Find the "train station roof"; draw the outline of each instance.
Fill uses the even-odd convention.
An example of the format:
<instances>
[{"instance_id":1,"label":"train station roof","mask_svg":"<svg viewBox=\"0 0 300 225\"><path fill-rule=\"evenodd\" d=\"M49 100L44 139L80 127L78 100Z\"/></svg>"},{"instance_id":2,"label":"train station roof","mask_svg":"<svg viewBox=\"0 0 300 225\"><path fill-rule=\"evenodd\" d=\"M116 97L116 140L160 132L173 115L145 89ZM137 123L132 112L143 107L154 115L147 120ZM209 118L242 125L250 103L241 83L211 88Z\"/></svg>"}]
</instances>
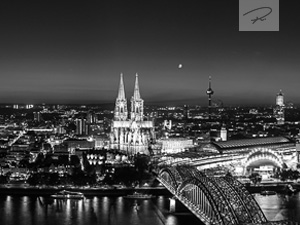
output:
<instances>
[{"instance_id":1,"label":"train station roof","mask_svg":"<svg viewBox=\"0 0 300 225\"><path fill-rule=\"evenodd\" d=\"M268 137L266 138L259 138L245 139L233 140L218 142L211 142L210 145L214 146L216 149L222 152L227 150L241 148L258 147L262 147L287 144L292 144L293 142L287 138L283 137Z\"/></svg>"}]
</instances>

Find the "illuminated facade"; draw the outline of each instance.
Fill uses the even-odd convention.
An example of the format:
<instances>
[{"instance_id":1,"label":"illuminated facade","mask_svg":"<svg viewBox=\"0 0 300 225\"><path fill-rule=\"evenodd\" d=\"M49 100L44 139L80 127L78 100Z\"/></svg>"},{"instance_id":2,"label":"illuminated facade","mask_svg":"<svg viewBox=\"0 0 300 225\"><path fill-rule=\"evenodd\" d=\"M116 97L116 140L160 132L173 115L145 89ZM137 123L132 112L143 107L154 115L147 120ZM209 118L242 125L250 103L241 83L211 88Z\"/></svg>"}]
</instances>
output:
<instances>
[{"instance_id":1,"label":"illuminated facade","mask_svg":"<svg viewBox=\"0 0 300 225\"><path fill-rule=\"evenodd\" d=\"M192 139L182 138L163 138L157 141L159 142L157 143L161 144L161 153L164 154L166 153L169 154L182 152L188 149L193 147L193 141Z\"/></svg>"},{"instance_id":2,"label":"illuminated facade","mask_svg":"<svg viewBox=\"0 0 300 225\"><path fill-rule=\"evenodd\" d=\"M284 97L282 91L280 90L281 91L277 94L276 99L276 105L280 106L284 106Z\"/></svg>"},{"instance_id":3,"label":"illuminated facade","mask_svg":"<svg viewBox=\"0 0 300 225\"><path fill-rule=\"evenodd\" d=\"M222 127L220 131L220 135L221 141L227 141L227 131L225 127Z\"/></svg>"},{"instance_id":4,"label":"illuminated facade","mask_svg":"<svg viewBox=\"0 0 300 225\"><path fill-rule=\"evenodd\" d=\"M179 165L189 165L195 167L199 170L209 169L210 168L216 168L224 166L233 172L238 175L246 174L252 171L261 171L272 170L283 168L284 164L289 168L297 169L298 157L296 144L292 141L284 137L269 137L263 138L244 139L224 141L213 141L200 147L199 151L188 151L175 154L168 154L161 156L159 166L170 165L174 166Z\"/></svg>"},{"instance_id":5,"label":"illuminated facade","mask_svg":"<svg viewBox=\"0 0 300 225\"><path fill-rule=\"evenodd\" d=\"M86 135L88 132L88 128L86 123L86 119L82 118L78 118L74 121L76 122L76 134L79 135Z\"/></svg>"},{"instance_id":6,"label":"illuminated facade","mask_svg":"<svg viewBox=\"0 0 300 225\"><path fill-rule=\"evenodd\" d=\"M129 113L128 111L123 79L123 75L121 73L118 95L115 104L114 114L114 118L111 125L110 142L110 149L117 149L125 151L131 155L138 153L138 152L146 154L149 154L149 147L150 141L155 139L154 130L154 121L144 121L144 101L140 95L138 80L138 75L136 74L135 84L134 91L133 95L131 99L131 110Z\"/></svg>"},{"instance_id":7,"label":"illuminated facade","mask_svg":"<svg viewBox=\"0 0 300 225\"><path fill-rule=\"evenodd\" d=\"M284 98L283 94L280 89L280 92L277 94L276 99L276 105L274 109L274 117L276 118L278 126L279 125L280 125L284 124L285 120L285 115L284 117L285 113L284 111L285 107L284 102Z\"/></svg>"}]
</instances>

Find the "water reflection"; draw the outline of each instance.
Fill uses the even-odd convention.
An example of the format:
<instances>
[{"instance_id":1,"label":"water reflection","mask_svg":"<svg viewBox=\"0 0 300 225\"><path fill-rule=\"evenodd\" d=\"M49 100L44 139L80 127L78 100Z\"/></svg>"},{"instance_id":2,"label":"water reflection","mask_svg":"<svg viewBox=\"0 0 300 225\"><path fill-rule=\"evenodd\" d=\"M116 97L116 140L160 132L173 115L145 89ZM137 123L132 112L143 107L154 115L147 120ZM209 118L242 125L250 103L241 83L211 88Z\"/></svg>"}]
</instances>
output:
<instances>
[{"instance_id":1,"label":"water reflection","mask_svg":"<svg viewBox=\"0 0 300 225\"><path fill-rule=\"evenodd\" d=\"M287 219L295 221L300 221L300 218L298 214L297 216L297 212L299 212L300 206L299 208L300 197L299 192L298 194L290 196L286 195L280 195L280 194L268 196L263 196L259 194L255 194L254 196L256 200L262 209L268 220L272 221L276 221L283 220Z\"/></svg>"},{"instance_id":2,"label":"water reflection","mask_svg":"<svg viewBox=\"0 0 300 225\"><path fill-rule=\"evenodd\" d=\"M49 225L76 224L80 225L95 224L101 224L114 225L118 224L139 225L151 225L153 224L158 225L162 224L171 225L196 224L201 224L198 219L189 212L169 214L169 198L160 196L152 200L132 200L121 197L94 197L77 200L70 199L64 200L52 199L48 197L20 196L0 196L0 224L13 225L42 224ZM300 211L300 194L292 196L284 196L279 195L267 196L255 195L255 198L259 204L269 220L273 221L287 219L300 221L300 214L296 213Z\"/></svg>"},{"instance_id":3,"label":"water reflection","mask_svg":"<svg viewBox=\"0 0 300 225\"><path fill-rule=\"evenodd\" d=\"M127 200L121 197L110 198L108 197L98 197L88 198L81 200L74 200L70 199L66 200L53 199L44 197L38 197L28 196L18 197L9 196L0 199L0 224L16 224L20 225L24 224L47 224L51 225L70 224L105 224L109 225L120 224L128 224L132 225L137 224L162 224L160 220L155 214L152 200L145 200L141 201ZM139 205L138 211L134 206Z\"/></svg>"}]
</instances>

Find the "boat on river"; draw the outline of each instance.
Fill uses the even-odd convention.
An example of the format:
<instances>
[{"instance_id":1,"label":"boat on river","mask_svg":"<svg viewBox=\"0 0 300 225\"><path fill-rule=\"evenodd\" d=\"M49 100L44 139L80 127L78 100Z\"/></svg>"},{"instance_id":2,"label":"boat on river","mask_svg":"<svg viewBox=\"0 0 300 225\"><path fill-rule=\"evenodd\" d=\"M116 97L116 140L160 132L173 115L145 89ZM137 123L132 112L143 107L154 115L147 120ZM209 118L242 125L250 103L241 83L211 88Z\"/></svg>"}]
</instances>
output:
<instances>
[{"instance_id":1,"label":"boat on river","mask_svg":"<svg viewBox=\"0 0 300 225\"><path fill-rule=\"evenodd\" d=\"M124 198L131 199L149 199L154 198L154 196L150 194L146 194L135 192L132 194L131 194L124 196Z\"/></svg>"},{"instance_id":2,"label":"boat on river","mask_svg":"<svg viewBox=\"0 0 300 225\"><path fill-rule=\"evenodd\" d=\"M84 198L84 194L80 192L75 192L64 190L61 191L50 196L53 198L58 199L82 199Z\"/></svg>"},{"instance_id":3,"label":"boat on river","mask_svg":"<svg viewBox=\"0 0 300 225\"><path fill-rule=\"evenodd\" d=\"M275 195L278 194L274 191L266 190L264 190L259 193L262 195Z\"/></svg>"}]
</instances>

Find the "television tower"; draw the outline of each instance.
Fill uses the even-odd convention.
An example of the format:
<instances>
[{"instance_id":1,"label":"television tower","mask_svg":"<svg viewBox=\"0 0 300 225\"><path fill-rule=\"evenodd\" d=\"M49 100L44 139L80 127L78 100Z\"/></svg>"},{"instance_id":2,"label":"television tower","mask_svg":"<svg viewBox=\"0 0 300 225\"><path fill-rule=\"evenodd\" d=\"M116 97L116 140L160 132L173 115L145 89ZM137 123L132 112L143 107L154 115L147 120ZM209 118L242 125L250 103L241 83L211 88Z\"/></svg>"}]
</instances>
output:
<instances>
[{"instance_id":1,"label":"television tower","mask_svg":"<svg viewBox=\"0 0 300 225\"><path fill-rule=\"evenodd\" d=\"M211 87L211 76L209 76L209 79L208 88L206 92L206 93L208 96L208 106L209 120L211 120L211 98L214 93L214 92Z\"/></svg>"}]
</instances>

